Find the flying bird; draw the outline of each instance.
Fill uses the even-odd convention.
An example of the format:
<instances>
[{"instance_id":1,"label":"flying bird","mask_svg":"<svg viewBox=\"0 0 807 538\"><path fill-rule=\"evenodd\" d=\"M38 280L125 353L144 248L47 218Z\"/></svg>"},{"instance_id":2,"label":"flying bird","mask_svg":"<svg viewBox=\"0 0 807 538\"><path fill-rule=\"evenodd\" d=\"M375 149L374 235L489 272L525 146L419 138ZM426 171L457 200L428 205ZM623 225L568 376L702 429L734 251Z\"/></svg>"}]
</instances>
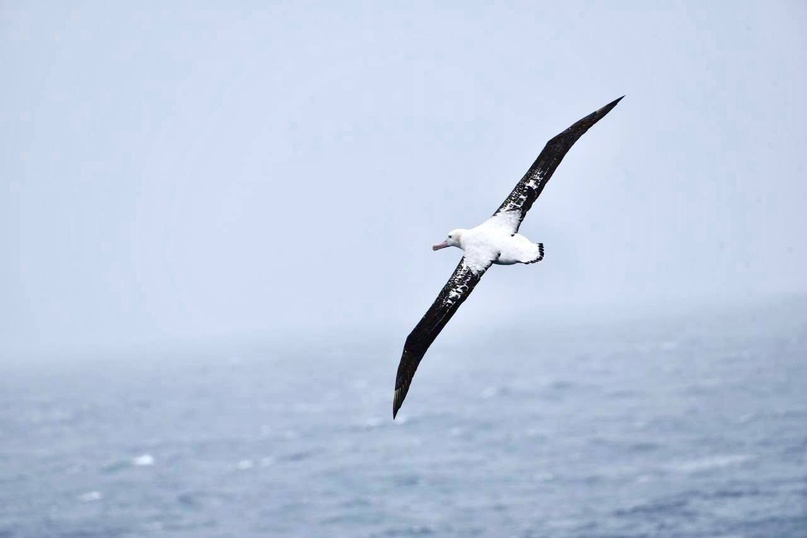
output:
<instances>
[{"instance_id":1,"label":"flying bird","mask_svg":"<svg viewBox=\"0 0 807 538\"><path fill-rule=\"evenodd\" d=\"M393 402L393 420L404 401L419 363L431 344L476 286L490 265L532 264L542 260L544 256L543 243L534 243L518 232L521 223L567 152L582 135L616 106L623 96L578 121L549 141L527 172L492 216L481 224L471 229L455 229L450 232L444 241L431 247L436 251L448 247L458 247L464 251L464 256L430 308L407 337L397 372Z\"/></svg>"}]
</instances>

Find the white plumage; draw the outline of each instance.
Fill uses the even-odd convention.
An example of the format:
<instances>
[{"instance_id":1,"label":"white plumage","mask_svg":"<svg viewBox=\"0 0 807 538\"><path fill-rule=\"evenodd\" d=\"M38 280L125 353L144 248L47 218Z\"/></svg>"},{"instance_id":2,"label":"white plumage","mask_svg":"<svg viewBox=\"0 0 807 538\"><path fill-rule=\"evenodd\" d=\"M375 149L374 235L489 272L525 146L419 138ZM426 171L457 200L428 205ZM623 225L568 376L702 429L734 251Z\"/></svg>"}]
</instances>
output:
<instances>
[{"instance_id":1,"label":"white plumage","mask_svg":"<svg viewBox=\"0 0 807 538\"><path fill-rule=\"evenodd\" d=\"M539 261L543 258L543 244L535 243L515 231L519 222L517 211L504 211L495 215L476 227L469 229L457 229L450 232L444 242L433 246L434 250L451 246L455 246L463 250L465 255L465 262L474 273L482 272L492 264L509 265L520 263L533 263Z\"/></svg>"}]
</instances>

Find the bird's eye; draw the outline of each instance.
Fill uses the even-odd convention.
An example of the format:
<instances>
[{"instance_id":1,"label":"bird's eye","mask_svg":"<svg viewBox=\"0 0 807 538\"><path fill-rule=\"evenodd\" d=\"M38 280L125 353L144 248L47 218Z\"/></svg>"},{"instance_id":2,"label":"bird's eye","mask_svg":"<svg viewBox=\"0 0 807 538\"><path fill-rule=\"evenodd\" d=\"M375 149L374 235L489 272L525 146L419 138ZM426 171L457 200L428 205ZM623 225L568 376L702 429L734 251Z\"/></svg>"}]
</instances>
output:
<instances>
[{"instance_id":1,"label":"bird's eye","mask_svg":"<svg viewBox=\"0 0 807 538\"><path fill-rule=\"evenodd\" d=\"M448 238L451 239L454 237L451 235L449 235Z\"/></svg>"}]
</instances>

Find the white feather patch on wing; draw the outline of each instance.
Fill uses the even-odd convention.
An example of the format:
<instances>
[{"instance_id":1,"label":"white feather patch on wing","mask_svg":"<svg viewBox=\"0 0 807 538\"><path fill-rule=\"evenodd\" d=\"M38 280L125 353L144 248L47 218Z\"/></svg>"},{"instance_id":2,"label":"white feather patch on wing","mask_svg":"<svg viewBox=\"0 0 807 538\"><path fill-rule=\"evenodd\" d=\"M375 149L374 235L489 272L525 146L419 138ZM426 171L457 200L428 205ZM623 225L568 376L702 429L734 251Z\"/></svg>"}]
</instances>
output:
<instances>
[{"instance_id":1,"label":"white feather patch on wing","mask_svg":"<svg viewBox=\"0 0 807 538\"><path fill-rule=\"evenodd\" d=\"M516 232L519 226L521 218L521 214L518 209L501 211L485 221L480 227L484 226L493 229L495 229L507 232L508 234L512 234Z\"/></svg>"}]
</instances>

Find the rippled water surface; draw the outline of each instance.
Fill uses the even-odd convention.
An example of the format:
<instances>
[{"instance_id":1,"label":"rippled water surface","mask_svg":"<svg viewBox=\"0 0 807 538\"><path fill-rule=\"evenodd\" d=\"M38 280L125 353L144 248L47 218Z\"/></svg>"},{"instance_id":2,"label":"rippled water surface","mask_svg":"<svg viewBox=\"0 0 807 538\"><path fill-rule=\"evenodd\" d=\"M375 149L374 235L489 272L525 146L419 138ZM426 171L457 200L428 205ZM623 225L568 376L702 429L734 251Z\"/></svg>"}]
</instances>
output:
<instances>
[{"instance_id":1,"label":"rippled water surface","mask_svg":"<svg viewBox=\"0 0 807 538\"><path fill-rule=\"evenodd\" d=\"M643 321L555 331L518 327L463 343L450 337L427 355L397 422L391 420L392 385L400 344L303 344L197 353L156 354L0 367L0 537L442 536L588 537L601 536L807 536L807 310L803 301L785 309L701 314L666 322Z\"/></svg>"}]
</instances>

